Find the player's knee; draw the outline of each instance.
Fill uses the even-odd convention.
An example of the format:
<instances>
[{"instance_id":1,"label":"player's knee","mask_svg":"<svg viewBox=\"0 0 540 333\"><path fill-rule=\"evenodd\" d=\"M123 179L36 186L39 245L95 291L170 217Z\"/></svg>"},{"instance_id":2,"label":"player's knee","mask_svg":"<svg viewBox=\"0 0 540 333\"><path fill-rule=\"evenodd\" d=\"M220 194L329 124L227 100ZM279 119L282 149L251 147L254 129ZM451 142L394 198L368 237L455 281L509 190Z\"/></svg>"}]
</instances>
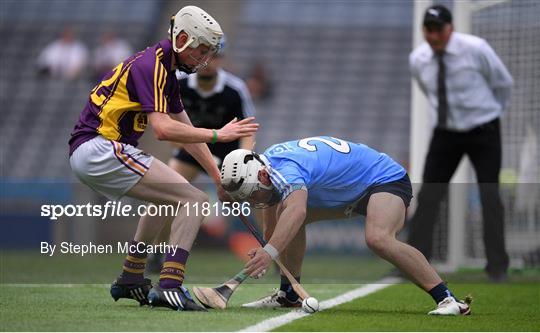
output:
<instances>
[{"instance_id":1,"label":"player's knee","mask_svg":"<svg viewBox=\"0 0 540 333\"><path fill-rule=\"evenodd\" d=\"M370 249L376 252L380 252L384 250L388 244L389 239L387 234L384 233L380 231L374 231L370 232L366 232L366 243Z\"/></svg>"},{"instance_id":2,"label":"player's knee","mask_svg":"<svg viewBox=\"0 0 540 333\"><path fill-rule=\"evenodd\" d=\"M195 205L196 206L201 207L202 204L209 201L209 196L204 192L195 187L191 186L189 188L185 188L180 192L174 194L171 198L171 203L175 203L180 202L184 204L188 204L191 206Z\"/></svg>"}]
</instances>

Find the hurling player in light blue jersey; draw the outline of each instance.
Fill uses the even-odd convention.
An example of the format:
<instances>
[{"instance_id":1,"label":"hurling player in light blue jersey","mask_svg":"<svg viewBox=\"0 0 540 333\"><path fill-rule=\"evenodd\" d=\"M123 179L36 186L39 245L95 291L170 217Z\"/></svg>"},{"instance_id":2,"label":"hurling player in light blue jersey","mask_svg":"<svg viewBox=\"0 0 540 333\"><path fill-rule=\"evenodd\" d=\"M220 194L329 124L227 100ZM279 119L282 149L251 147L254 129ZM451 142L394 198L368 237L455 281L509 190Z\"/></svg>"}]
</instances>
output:
<instances>
[{"instance_id":1,"label":"hurling player in light blue jersey","mask_svg":"<svg viewBox=\"0 0 540 333\"><path fill-rule=\"evenodd\" d=\"M246 264L245 271L253 277L262 276L273 259L278 258L299 281L306 245L305 224L319 220L337 219L361 215L365 216L365 235L367 244L376 254L393 264L416 284L430 294L439 306L428 314L445 315L470 314L469 304L457 300L421 252L396 238L397 233L402 229L412 194L411 184L405 169L388 156L365 145L325 136L318 136L273 145L261 155L248 150L238 149L227 155L222 165L221 174L223 188L236 200L249 202L256 207L263 209L263 230L267 245L249 252L252 259ZM301 301L286 278L282 276L280 290L274 294L244 305L248 307L300 307Z\"/></svg>"},{"instance_id":2,"label":"hurling player in light blue jersey","mask_svg":"<svg viewBox=\"0 0 540 333\"><path fill-rule=\"evenodd\" d=\"M329 137L316 137L307 139L292 141L274 145L265 151L261 158L266 165L272 166L269 173L272 183L280 194L282 199L286 199L289 194L296 189L304 187L310 192L306 203L311 207L334 208L344 206L358 199L366 190L369 186L397 181L406 177L406 170L385 154L376 151L362 144L353 143ZM408 204L409 198L404 197Z\"/></svg>"}]
</instances>

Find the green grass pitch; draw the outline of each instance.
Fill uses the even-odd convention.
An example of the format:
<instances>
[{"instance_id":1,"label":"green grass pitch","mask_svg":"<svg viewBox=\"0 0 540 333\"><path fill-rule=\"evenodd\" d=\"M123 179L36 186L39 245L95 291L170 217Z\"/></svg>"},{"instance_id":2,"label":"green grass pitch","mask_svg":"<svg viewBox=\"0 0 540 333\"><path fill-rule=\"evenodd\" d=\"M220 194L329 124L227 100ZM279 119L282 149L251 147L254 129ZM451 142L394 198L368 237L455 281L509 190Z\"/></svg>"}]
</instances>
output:
<instances>
[{"instance_id":1,"label":"green grass pitch","mask_svg":"<svg viewBox=\"0 0 540 333\"><path fill-rule=\"evenodd\" d=\"M239 288L233 296L228 310L203 313L182 313L160 308L139 307L136 302L128 300L114 301L110 298L108 284L114 277L121 262L120 256L88 258L78 265L71 261L43 263L43 257L18 254L1 254L2 266L0 292L0 330L6 331L235 331L288 312L282 309L270 310L241 309L240 305L271 292L277 285L278 278L270 273L261 281L250 280ZM481 271L467 271L445 277L456 294L462 296L471 292L474 299L471 317L430 317L425 314L435 306L431 298L410 283L395 285L360 299L300 319L275 329L279 331L540 331L540 270L530 270L523 272L512 272L509 284L488 284ZM306 260L303 282L306 289L321 301L332 298L383 276L390 266L373 258L314 256ZM188 287L199 282L213 286L234 274L242 264L228 254L207 252L193 255L188 266ZM85 284L72 284L82 280ZM39 271L31 274L32 268Z\"/></svg>"},{"instance_id":2,"label":"green grass pitch","mask_svg":"<svg viewBox=\"0 0 540 333\"><path fill-rule=\"evenodd\" d=\"M454 292L462 295L470 292L477 298L472 304L472 312L471 316L449 317L434 317L425 315L434 305L431 299L410 284L393 286L378 292L342 305L296 321L278 328L277 331L310 331L314 329L318 331L540 331L540 288L538 284L530 283L523 284L461 284L454 287Z\"/></svg>"}]
</instances>

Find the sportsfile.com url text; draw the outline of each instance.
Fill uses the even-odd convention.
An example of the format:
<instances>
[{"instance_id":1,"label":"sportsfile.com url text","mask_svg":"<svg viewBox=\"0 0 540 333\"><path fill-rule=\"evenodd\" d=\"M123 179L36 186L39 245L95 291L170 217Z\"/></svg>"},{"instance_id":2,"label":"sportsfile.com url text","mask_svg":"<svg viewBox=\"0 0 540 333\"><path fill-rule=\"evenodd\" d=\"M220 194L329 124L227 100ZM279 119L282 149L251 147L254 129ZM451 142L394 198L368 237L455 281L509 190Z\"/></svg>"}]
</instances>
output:
<instances>
[{"instance_id":1,"label":"sportsfile.com url text","mask_svg":"<svg viewBox=\"0 0 540 333\"><path fill-rule=\"evenodd\" d=\"M69 204L65 205L51 204L45 204L41 206L41 217L47 217L51 220L56 220L60 217L96 217L104 220L110 217L137 217L148 216L153 217L158 216L162 217L173 216L177 216L182 213L188 216L221 216L225 217L242 215L247 216L251 213L249 203L230 202L218 203L200 202L192 203L185 203L177 202L176 205L170 204L154 205L156 204L138 205L135 206L114 201L109 201L104 204Z\"/></svg>"}]
</instances>

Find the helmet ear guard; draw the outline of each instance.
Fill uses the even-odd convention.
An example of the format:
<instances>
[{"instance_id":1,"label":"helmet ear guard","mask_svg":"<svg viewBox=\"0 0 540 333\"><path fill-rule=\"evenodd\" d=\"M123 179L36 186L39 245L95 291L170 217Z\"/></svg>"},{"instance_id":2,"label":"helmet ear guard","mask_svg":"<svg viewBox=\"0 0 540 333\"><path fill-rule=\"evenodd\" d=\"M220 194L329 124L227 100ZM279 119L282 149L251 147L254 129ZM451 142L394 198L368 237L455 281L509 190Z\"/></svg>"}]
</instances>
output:
<instances>
[{"instance_id":1,"label":"helmet ear guard","mask_svg":"<svg viewBox=\"0 0 540 333\"><path fill-rule=\"evenodd\" d=\"M194 38L192 38L188 39L181 49L176 48L176 38L180 33L181 31L175 34L173 34L175 23L175 19L176 15L172 15L171 18L170 23L170 27L168 31L169 35L170 40L171 39L173 50L177 53L179 53L185 50L194 40Z\"/></svg>"}]
</instances>

